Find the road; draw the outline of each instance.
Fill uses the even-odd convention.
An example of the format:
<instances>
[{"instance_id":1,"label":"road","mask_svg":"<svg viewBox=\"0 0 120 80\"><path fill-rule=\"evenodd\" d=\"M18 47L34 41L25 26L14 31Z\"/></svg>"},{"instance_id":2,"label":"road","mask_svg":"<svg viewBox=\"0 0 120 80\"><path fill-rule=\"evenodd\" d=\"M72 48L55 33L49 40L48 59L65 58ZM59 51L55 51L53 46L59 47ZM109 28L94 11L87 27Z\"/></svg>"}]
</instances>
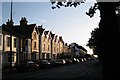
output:
<instances>
[{"instance_id":1,"label":"road","mask_svg":"<svg viewBox=\"0 0 120 80\"><path fill-rule=\"evenodd\" d=\"M41 80L39 79L44 80L49 80L47 79L54 80L64 80L62 79L67 80L102 80L102 68L96 60L93 60L85 62L74 64L66 65L58 67L55 67L47 69L41 70L30 72L22 72L20 73L16 72L10 73L11 72L5 73L3 73L3 80L7 79L8 80L8 79L13 80L13 79L18 80L24 79L39 80L37 79Z\"/></svg>"}]
</instances>

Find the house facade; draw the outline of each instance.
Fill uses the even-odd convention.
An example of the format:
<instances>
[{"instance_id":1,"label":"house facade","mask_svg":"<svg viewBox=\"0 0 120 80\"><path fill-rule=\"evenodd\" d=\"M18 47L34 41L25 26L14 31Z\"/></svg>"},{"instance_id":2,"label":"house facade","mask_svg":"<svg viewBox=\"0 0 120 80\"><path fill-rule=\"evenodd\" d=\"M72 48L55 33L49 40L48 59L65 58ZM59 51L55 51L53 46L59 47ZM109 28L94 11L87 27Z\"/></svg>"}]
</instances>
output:
<instances>
[{"instance_id":1,"label":"house facade","mask_svg":"<svg viewBox=\"0 0 120 80\"><path fill-rule=\"evenodd\" d=\"M83 47L79 45L76 43L72 43L69 45L70 51L69 53L72 59L73 58L76 57L74 58L79 58L84 59L85 55L87 54L87 50Z\"/></svg>"},{"instance_id":2,"label":"house facade","mask_svg":"<svg viewBox=\"0 0 120 80\"><path fill-rule=\"evenodd\" d=\"M41 41L42 45L42 59L51 59L51 39L50 32L48 31L44 31L42 35L42 43Z\"/></svg>"},{"instance_id":3,"label":"house facade","mask_svg":"<svg viewBox=\"0 0 120 80\"><path fill-rule=\"evenodd\" d=\"M69 47L67 43L65 43L63 47L64 47L64 53L65 55L69 54Z\"/></svg>"},{"instance_id":4,"label":"house facade","mask_svg":"<svg viewBox=\"0 0 120 80\"><path fill-rule=\"evenodd\" d=\"M64 42L62 38L62 36L59 36L58 44L59 48L59 53L57 54L57 58L60 58L61 55L64 51Z\"/></svg>"},{"instance_id":5,"label":"house facade","mask_svg":"<svg viewBox=\"0 0 120 80\"><path fill-rule=\"evenodd\" d=\"M17 50L16 52L17 45L16 43L17 41L17 35L16 37L15 33L11 35L10 34L10 29L11 31L10 27L11 25L9 19L7 23L6 24L8 25L2 25L2 32L0 34L0 38L1 36L0 40L0 44L1 56L2 54L1 59L3 66L4 68L4 65L8 65L9 64L11 59L12 59L12 65L13 67L17 60L16 59ZM11 56L12 54L12 58ZM11 47L13 48L10 48Z\"/></svg>"},{"instance_id":6,"label":"house facade","mask_svg":"<svg viewBox=\"0 0 120 80\"><path fill-rule=\"evenodd\" d=\"M0 53L1 51L0 58L1 62L6 65L6 64L9 65L11 59L10 54L11 54L11 50L9 49L12 49L12 60L13 66L22 62L26 62L28 60L32 60L49 59L59 59L61 54L63 53L67 53L68 52L67 45L64 45L64 40L63 42L62 36L58 36L58 35L52 33L52 31L46 30L42 28L42 24L41 26L37 26L36 24L28 24L28 22L26 18L24 17L22 17L19 25L12 25L12 27L9 27L11 23L10 23L9 19L7 23L2 25L2 32L0 34ZM12 40L10 40L11 38L12 36ZM12 44L12 48L11 46ZM13 35L10 35L11 34Z\"/></svg>"}]
</instances>

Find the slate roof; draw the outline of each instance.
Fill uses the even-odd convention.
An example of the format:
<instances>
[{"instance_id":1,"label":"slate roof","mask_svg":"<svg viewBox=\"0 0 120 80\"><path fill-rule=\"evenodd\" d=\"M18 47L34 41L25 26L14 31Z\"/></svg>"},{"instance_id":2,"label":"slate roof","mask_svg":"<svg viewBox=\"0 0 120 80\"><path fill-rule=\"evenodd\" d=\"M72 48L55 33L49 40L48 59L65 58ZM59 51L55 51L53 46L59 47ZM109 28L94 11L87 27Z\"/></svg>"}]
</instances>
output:
<instances>
[{"instance_id":1,"label":"slate roof","mask_svg":"<svg viewBox=\"0 0 120 80\"><path fill-rule=\"evenodd\" d=\"M60 37L59 35L59 40L63 42L64 42L61 35Z\"/></svg>"},{"instance_id":2,"label":"slate roof","mask_svg":"<svg viewBox=\"0 0 120 80\"><path fill-rule=\"evenodd\" d=\"M4 24L3 26L2 24L2 31L8 32L8 33L12 32L13 35L18 36L23 36L27 38L30 38L31 37L31 33L32 33L36 25L37 24L30 24L22 26L20 25L14 25L12 28L12 29L8 26Z\"/></svg>"},{"instance_id":3,"label":"slate roof","mask_svg":"<svg viewBox=\"0 0 120 80\"><path fill-rule=\"evenodd\" d=\"M55 34L53 34L50 30L51 38L54 39Z\"/></svg>"}]
</instances>

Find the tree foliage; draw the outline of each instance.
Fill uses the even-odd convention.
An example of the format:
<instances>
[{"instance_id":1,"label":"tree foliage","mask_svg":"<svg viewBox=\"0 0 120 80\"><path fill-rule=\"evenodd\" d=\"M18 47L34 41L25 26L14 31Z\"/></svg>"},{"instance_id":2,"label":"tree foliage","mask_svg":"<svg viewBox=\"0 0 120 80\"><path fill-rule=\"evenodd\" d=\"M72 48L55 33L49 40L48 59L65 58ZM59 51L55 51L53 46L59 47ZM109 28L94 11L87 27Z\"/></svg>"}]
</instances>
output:
<instances>
[{"instance_id":1,"label":"tree foliage","mask_svg":"<svg viewBox=\"0 0 120 80\"><path fill-rule=\"evenodd\" d=\"M67 7L72 7L72 6L76 7L82 3L83 3L87 0L50 0L52 4L54 4L52 8L52 9L59 8L62 6Z\"/></svg>"},{"instance_id":2,"label":"tree foliage","mask_svg":"<svg viewBox=\"0 0 120 80\"><path fill-rule=\"evenodd\" d=\"M99 60L102 64L103 62L103 69L104 75L105 75L103 79L119 79L118 72L117 72L119 68L118 66L119 60L119 53L120 53L119 49L118 45L119 47L120 38L119 40L120 34L119 28L120 30L118 23L119 25L118 17L117 15L120 8L120 1L118 2L116 2L113 0L115 2L100 2L97 0L97 3L93 4L95 5L90 7L88 12L85 13L92 18L94 15L97 9L99 9L100 13L100 19L101 17L100 21L99 28L95 28L91 33L91 37L88 42L87 46L89 46L92 50L93 48L93 52L98 55ZM63 0L61 1L63 2L58 2L62 0L53 0L51 0L55 2L51 3L54 5L54 4L56 5L51 8L54 9L62 7L60 6L68 7L72 7L72 6L76 7L82 3L86 2L84 1L86 0L78 0L79 2L74 2L77 1L77 0ZM81 2L82 1L84 2Z\"/></svg>"},{"instance_id":3,"label":"tree foliage","mask_svg":"<svg viewBox=\"0 0 120 80\"><path fill-rule=\"evenodd\" d=\"M60 9L60 7L63 7L61 6L66 7L75 7L75 8L83 3L85 3L86 0L50 0L52 5L53 5L52 8L52 9L56 9L56 8ZM93 7L92 5L89 10L90 11L85 13L89 16L90 16L90 18L94 16L94 13L97 13L95 12L98 8L98 4L96 2Z\"/></svg>"},{"instance_id":4,"label":"tree foliage","mask_svg":"<svg viewBox=\"0 0 120 80\"><path fill-rule=\"evenodd\" d=\"M60 9L62 6L65 7L75 7L75 8L83 3L87 2L85 1L87 0L50 0L51 4L53 5L52 8L52 9L56 9L56 8ZM94 3L94 4L95 5L90 7L88 12L86 12L86 15L90 16L90 18L92 18L96 12L97 9L99 9L99 7L98 3ZM116 2L115 4L116 8L116 11L120 9L120 2Z\"/></svg>"},{"instance_id":5,"label":"tree foliage","mask_svg":"<svg viewBox=\"0 0 120 80\"><path fill-rule=\"evenodd\" d=\"M92 49L94 54L98 54L99 52L97 50L97 46L99 38L100 31L99 28L94 28L94 29L91 33L91 38L89 38L89 40L87 44L87 47L88 45L90 49L91 48Z\"/></svg>"},{"instance_id":6,"label":"tree foliage","mask_svg":"<svg viewBox=\"0 0 120 80\"><path fill-rule=\"evenodd\" d=\"M72 7L72 6L76 8L78 6L83 3L85 3L86 0L51 0L52 5L53 3L52 9L57 9L55 8L61 9L59 8L63 6L66 7ZM88 46L92 49L93 49L94 54L98 54L99 52L97 47L99 43L99 41L98 43L100 34L101 33L99 28L95 28L91 33L91 37L88 42L87 46ZM95 5L90 7L88 12L86 12L86 16L87 14L91 19L93 17L96 12L97 9L99 9L99 7L101 4L100 3L102 2L98 2L93 4ZM116 8L116 11L117 13L120 9L120 2L115 2L114 4Z\"/></svg>"}]
</instances>

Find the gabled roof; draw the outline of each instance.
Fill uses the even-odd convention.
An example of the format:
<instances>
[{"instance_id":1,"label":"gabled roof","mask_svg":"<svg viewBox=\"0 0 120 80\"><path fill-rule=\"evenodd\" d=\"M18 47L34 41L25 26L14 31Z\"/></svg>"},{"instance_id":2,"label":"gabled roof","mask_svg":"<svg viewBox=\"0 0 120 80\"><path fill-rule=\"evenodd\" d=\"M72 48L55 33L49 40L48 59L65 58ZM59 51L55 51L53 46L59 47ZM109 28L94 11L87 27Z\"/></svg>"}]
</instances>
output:
<instances>
[{"instance_id":1,"label":"gabled roof","mask_svg":"<svg viewBox=\"0 0 120 80\"><path fill-rule=\"evenodd\" d=\"M41 26L38 26L38 30L41 36L43 33L44 30L46 30L42 28L42 24Z\"/></svg>"},{"instance_id":2,"label":"gabled roof","mask_svg":"<svg viewBox=\"0 0 120 80\"><path fill-rule=\"evenodd\" d=\"M50 30L51 38L54 39L55 34L53 34Z\"/></svg>"},{"instance_id":3,"label":"gabled roof","mask_svg":"<svg viewBox=\"0 0 120 80\"><path fill-rule=\"evenodd\" d=\"M62 40L62 36L59 36L59 41L63 42L64 44L63 38Z\"/></svg>"},{"instance_id":4,"label":"gabled roof","mask_svg":"<svg viewBox=\"0 0 120 80\"><path fill-rule=\"evenodd\" d=\"M66 44L65 42L65 46L68 46L67 42Z\"/></svg>"},{"instance_id":5,"label":"gabled roof","mask_svg":"<svg viewBox=\"0 0 120 80\"><path fill-rule=\"evenodd\" d=\"M58 35L55 35L55 43L57 40Z\"/></svg>"},{"instance_id":6,"label":"gabled roof","mask_svg":"<svg viewBox=\"0 0 120 80\"><path fill-rule=\"evenodd\" d=\"M47 37L47 36L49 32L50 31L44 31L44 36Z\"/></svg>"},{"instance_id":7,"label":"gabled roof","mask_svg":"<svg viewBox=\"0 0 120 80\"><path fill-rule=\"evenodd\" d=\"M45 31L44 34L47 35L49 31Z\"/></svg>"},{"instance_id":8,"label":"gabled roof","mask_svg":"<svg viewBox=\"0 0 120 80\"><path fill-rule=\"evenodd\" d=\"M48 39L51 39L51 31L49 31L48 35Z\"/></svg>"}]
</instances>

